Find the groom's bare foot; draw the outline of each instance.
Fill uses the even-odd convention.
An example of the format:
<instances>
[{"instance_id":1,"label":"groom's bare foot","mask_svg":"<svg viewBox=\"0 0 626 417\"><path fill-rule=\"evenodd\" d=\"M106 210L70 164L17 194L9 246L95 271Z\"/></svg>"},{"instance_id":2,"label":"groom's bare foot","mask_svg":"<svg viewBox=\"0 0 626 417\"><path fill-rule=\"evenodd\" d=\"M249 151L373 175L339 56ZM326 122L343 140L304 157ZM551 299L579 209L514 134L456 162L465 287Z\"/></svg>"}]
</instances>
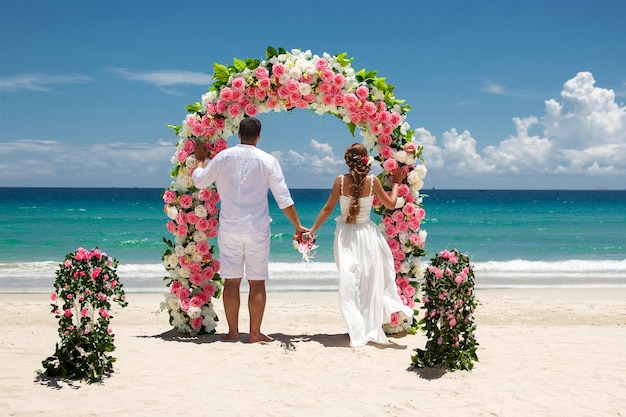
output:
<instances>
[{"instance_id":1,"label":"groom's bare foot","mask_svg":"<svg viewBox=\"0 0 626 417\"><path fill-rule=\"evenodd\" d=\"M258 335L250 335L248 341L250 343L260 343L262 344L272 342L274 341L274 338L270 337L261 333Z\"/></svg>"},{"instance_id":2,"label":"groom's bare foot","mask_svg":"<svg viewBox=\"0 0 626 417\"><path fill-rule=\"evenodd\" d=\"M229 333L222 335L220 339L223 341L230 342L235 342L239 340L239 336L238 333L233 334Z\"/></svg>"}]
</instances>

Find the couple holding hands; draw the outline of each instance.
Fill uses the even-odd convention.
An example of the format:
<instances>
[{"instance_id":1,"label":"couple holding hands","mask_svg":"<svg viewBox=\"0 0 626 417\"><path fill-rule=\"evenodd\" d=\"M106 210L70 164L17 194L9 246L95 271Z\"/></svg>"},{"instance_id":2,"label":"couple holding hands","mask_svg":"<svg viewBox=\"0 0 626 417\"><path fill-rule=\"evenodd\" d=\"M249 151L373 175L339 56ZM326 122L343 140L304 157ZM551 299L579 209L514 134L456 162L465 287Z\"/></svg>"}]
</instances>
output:
<instances>
[{"instance_id":1,"label":"couple holding hands","mask_svg":"<svg viewBox=\"0 0 626 417\"><path fill-rule=\"evenodd\" d=\"M391 175L394 183L390 196L385 190L377 177L369 174L370 170L367 150L361 142L350 145L344 155L349 173L336 177L329 197L310 229L302 227L277 158L257 148L261 132L261 122L252 116L242 119L238 134L241 143L220 152L207 164L207 150L200 144L196 147L195 156L198 162L192 176L196 187L203 188L215 184L221 199L218 244L220 255L220 274L224 281L223 302L229 330L221 339L229 341L239 341L240 284L245 272L250 288L248 303L250 318L249 342L268 342L274 340L260 331L266 302L265 282L268 278L268 270L270 247L270 221L267 192L271 191L279 207L295 227L297 241L314 239L315 233L333 212L339 201L341 214L337 219L334 242L334 257L339 273L339 304L350 338L350 347L360 347L369 343L390 344L381 326L390 321L392 312L400 312L409 317L413 316L413 309L404 305L397 294L392 253L384 237L370 217L373 201L375 195L387 208L394 208L398 197L398 186L404 175L399 168Z\"/></svg>"}]
</instances>

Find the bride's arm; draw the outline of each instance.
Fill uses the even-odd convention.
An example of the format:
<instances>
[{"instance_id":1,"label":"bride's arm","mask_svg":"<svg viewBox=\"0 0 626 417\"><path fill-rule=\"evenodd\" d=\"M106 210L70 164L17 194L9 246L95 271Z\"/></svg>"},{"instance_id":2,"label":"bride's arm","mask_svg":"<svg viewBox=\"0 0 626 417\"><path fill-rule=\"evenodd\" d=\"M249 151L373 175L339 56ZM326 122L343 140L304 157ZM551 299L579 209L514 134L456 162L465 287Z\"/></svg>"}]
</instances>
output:
<instances>
[{"instance_id":1,"label":"bride's arm","mask_svg":"<svg viewBox=\"0 0 626 417\"><path fill-rule=\"evenodd\" d=\"M374 186L374 192L384 206L389 209L394 209L396 205L398 196L398 192L399 184L402 179L403 173L399 167L392 175L393 184L392 188L391 195L387 194L377 176L373 176Z\"/></svg>"},{"instance_id":2,"label":"bride's arm","mask_svg":"<svg viewBox=\"0 0 626 417\"><path fill-rule=\"evenodd\" d=\"M313 225L310 229L311 236L314 236L316 232L327 219L331 215L335 208L339 198L341 190L340 189L340 177L338 176L335 180L330 194L327 201L320 211Z\"/></svg>"}]
</instances>

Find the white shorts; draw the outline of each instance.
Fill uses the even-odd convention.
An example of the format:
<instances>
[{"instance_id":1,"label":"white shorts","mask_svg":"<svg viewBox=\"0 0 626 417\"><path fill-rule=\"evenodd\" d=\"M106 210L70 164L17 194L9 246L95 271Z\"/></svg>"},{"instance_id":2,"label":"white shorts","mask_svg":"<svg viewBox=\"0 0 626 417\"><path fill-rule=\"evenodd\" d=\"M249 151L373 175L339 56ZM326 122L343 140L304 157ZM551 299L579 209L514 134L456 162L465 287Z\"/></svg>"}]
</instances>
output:
<instances>
[{"instance_id":1,"label":"white shorts","mask_svg":"<svg viewBox=\"0 0 626 417\"><path fill-rule=\"evenodd\" d=\"M224 279L243 278L245 271L245 277L249 280L268 280L268 266L270 250L270 235L269 231L260 232L245 234L236 234L226 233L220 230L218 234L218 240L220 267L220 276Z\"/></svg>"}]
</instances>

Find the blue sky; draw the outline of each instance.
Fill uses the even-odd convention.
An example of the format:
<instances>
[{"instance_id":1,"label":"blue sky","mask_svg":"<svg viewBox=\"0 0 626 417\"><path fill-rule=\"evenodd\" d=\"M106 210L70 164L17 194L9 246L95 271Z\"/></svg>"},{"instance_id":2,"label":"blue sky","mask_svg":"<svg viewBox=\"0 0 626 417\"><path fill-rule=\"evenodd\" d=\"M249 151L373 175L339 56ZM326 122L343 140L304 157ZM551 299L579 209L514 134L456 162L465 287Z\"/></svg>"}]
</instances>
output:
<instances>
[{"instance_id":1,"label":"blue sky","mask_svg":"<svg viewBox=\"0 0 626 417\"><path fill-rule=\"evenodd\" d=\"M428 171L424 188L569 189L626 188L626 52L626 3L620 0L574 1L465 1L329 2L194 2L113 0L103 1L0 0L0 186L127 187L168 187L176 138L166 124L181 124L187 104L198 102L211 83L214 62L231 65L233 58L264 58L267 46L309 50L314 54L347 52L355 69L375 70L395 87L395 96L413 106L407 121L418 133L415 140L423 146ZM356 140L339 120L331 116L320 118L303 111L260 116L264 124L260 147L280 157L290 188L329 188L334 176L344 171L342 157L345 147Z\"/></svg>"}]
</instances>

